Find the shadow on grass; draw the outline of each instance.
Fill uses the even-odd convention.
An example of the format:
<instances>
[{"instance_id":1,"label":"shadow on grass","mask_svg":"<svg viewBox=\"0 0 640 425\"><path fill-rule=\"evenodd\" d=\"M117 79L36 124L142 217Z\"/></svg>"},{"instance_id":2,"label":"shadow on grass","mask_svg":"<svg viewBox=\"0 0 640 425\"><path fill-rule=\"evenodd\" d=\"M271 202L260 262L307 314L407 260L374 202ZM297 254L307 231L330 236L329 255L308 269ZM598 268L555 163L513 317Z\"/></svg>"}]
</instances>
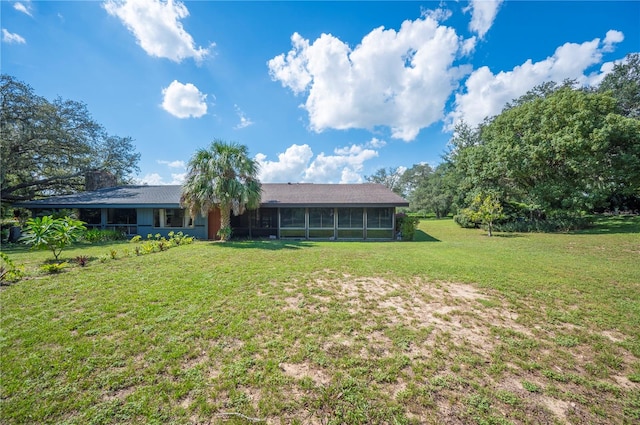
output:
<instances>
[{"instance_id":1,"label":"shadow on grass","mask_svg":"<svg viewBox=\"0 0 640 425\"><path fill-rule=\"evenodd\" d=\"M525 236L523 234L513 233L493 233L493 237L504 238L520 238Z\"/></svg>"},{"instance_id":2,"label":"shadow on grass","mask_svg":"<svg viewBox=\"0 0 640 425\"><path fill-rule=\"evenodd\" d=\"M640 216L614 216L610 217L600 217L596 218L593 227L582 230L570 232L572 234L621 234L640 233Z\"/></svg>"},{"instance_id":3,"label":"shadow on grass","mask_svg":"<svg viewBox=\"0 0 640 425\"><path fill-rule=\"evenodd\" d=\"M421 230L416 230L414 236L414 242L440 242L440 240L432 236Z\"/></svg>"},{"instance_id":4,"label":"shadow on grass","mask_svg":"<svg viewBox=\"0 0 640 425\"><path fill-rule=\"evenodd\" d=\"M312 247L316 244L308 241L294 240L262 240L233 240L222 243L218 242L212 242L211 244L222 248L233 249L253 249L276 250L295 250Z\"/></svg>"}]
</instances>

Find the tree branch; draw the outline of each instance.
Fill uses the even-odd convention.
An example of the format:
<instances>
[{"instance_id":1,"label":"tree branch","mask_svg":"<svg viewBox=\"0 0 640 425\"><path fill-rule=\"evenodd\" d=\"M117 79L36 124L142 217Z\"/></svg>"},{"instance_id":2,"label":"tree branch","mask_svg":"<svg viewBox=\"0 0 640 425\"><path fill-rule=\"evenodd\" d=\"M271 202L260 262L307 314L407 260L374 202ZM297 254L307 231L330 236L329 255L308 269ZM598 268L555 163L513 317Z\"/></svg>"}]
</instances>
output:
<instances>
[{"instance_id":1,"label":"tree branch","mask_svg":"<svg viewBox=\"0 0 640 425\"><path fill-rule=\"evenodd\" d=\"M1 193L2 193L1 197L4 199L9 197L7 195L12 193L17 190L40 185L47 185L54 182L68 179L81 176L85 172L84 170L79 172L71 174L61 176L57 176L44 179L21 183L20 184L2 189Z\"/></svg>"}]
</instances>

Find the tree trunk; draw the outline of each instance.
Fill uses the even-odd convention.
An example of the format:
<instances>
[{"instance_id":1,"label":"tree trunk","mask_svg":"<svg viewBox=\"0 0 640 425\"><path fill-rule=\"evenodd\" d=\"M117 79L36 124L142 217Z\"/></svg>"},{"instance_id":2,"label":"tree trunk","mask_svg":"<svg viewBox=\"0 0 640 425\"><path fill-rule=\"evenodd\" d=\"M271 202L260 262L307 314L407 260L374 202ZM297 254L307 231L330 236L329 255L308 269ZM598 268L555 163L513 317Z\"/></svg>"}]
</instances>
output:
<instances>
[{"instance_id":1,"label":"tree trunk","mask_svg":"<svg viewBox=\"0 0 640 425\"><path fill-rule=\"evenodd\" d=\"M230 234L231 226L230 228L231 209L231 205L220 205L220 214L221 226L219 231L220 239L223 242L227 241Z\"/></svg>"}]
</instances>

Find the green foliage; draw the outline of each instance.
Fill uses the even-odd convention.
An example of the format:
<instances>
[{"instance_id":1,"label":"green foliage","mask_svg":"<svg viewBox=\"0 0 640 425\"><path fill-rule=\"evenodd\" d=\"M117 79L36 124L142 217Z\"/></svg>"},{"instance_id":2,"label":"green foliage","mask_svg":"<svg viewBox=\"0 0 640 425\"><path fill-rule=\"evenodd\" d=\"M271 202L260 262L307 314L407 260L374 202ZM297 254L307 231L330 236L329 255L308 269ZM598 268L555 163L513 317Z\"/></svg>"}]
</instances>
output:
<instances>
[{"instance_id":1,"label":"green foliage","mask_svg":"<svg viewBox=\"0 0 640 425\"><path fill-rule=\"evenodd\" d=\"M468 209L463 209L457 214L453 216L454 222L463 228L478 228L480 225L480 223L475 221L472 217L471 211Z\"/></svg>"},{"instance_id":2,"label":"green foliage","mask_svg":"<svg viewBox=\"0 0 640 425\"><path fill-rule=\"evenodd\" d=\"M616 98L619 111L621 115L634 118L640 118L640 53L632 53L627 55L624 61L616 64L611 72L606 75L598 89L601 92L609 92Z\"/></svg>"},{"instance_id":3,"label":"green foliage","mask_svg":"<svg viewBox=\"0 0 640 425\"><path fill-rule=\"evenodd\" d=\"M104 229L90 229L85 232L83 238L84 240L91 243L100 242L117 241L126 239L126 235L122 232L114 230Z\"/></svg>"},{"instance_id":4,"label":"green foliage","mask_svg":"<svg viewBox=\"0 0 640 425\"><path fill-rule=\"evenodd\" d=\"M35 249L47 249L51 251L56 261L64 248L80 239L83 235L86 229L83 222L69 217L57 218L55 219L51 216L45 216L28 219L26 223L23 235L21 239L24 243L31 245Z\"/></svg>"},{"instance_id":5,"label":"green foliage","mask_svg":"<svg viewBox=\"0 0 640 425\"><path fill-rule=\"evenodd\" d=\"M531 206L527 220L544 220L556 212L574 214L618 208L634 209L640 202L640 143L640 121L620 114L617 100L610 91L597 92L574 89L570 81L560 85L548 83L534 89L508 106L501 114L473 129L463 123L459 123L450 144L452 148L445 158L451 167L447 172L457 184L452 203L461 206L469 206L468 193L496 193L505 203L505 213L511 221L522 217L510 217L509 204Z\"/></svg>"},{"instance_id":6,"label":"green foliage","mask_svg":"<svg viewBox=\"0 0 640 425\"><path fill-rule=\"evenodd\" d=\"M15 282L20 280L24 275L24 266L16 266L6 253L0 251L0 282Z\"/></svg>"},{"instance_id":7,"label":"green foliage","mask_svg":"<svg viewBox=\"0 0 640 425\"><path fill-rule=\"evenodd\" d=\"M180 202L182 207L187 207L191 216L201 214L204 218L214 206L220 209L221 217L220 230L230 227L231 214L240 215L247 209L253 209L259 206L261 195L261 185L257 178L258 172L258 163L249 157L247 146L215 140L208 149L198 149L189 162L187 174L183 188ZM220 236L223 241L227 240L227 233L223 232Z\"/></svg>"},{"instance_id":8,"label":"green foliage","mask_svg":"<svg viewBox=\"0 0 640 425\"><path fill-rule=\"evenodd\" d=\"M492 236L495 222L505 217L502 206L496 195L488 193L490 194L479 194L474 197L470 207L463 210L460 214L466 217L472 222L481 224L487 226L489 236Z\"/></svg>"},{"instance_id":9,"label":"green foliage","mask_svg":"<svg viewBox=\"0 0 640 425\"><path fill-rule=\"evenodd\" d=\"M523 388L530 392L534 393L537 392L541 392L541 388L537 385L536 384L526 380L523 380L522 383Z\"/></svg>"},{"instance_id":10,"label":"green foliage","mask_svg":"<svg viewBox=\"0 0 640 425\"><path fill-rule=\"evenodd\" d=\"M101 125L94 121L84 103L58 98L51 101L35 94L31 87L9 75L2 74L0 84L0 96L2 100L0 115L0 196L2 203L29 200L34 198L74 192L84 189L84 175L86 171L96 169L110 171L121 184L137 171L140 154L136 153L131 138L109 135Z\"/></svg>"},{"instance_id":11,"label":"green foliage","mask_svg":"<svg viewBox=\"0 0 640 425\"><path fill-rule=\"evenodd\" d=\"M417 226L420 221L419 217L409 216L403 213L397 213L396 216L396 231L401 232L402 240L409 241L413 241L414 237Z\"/></svg>"},{"instance_id":12,"label":"green foliage","mask_svg":"<svg viewBox=\"0 0 640 425\"><path fill-rule=\"evenodd\" d=\"M522 233L533 232L551 233L556 232L567 232L587 229L593 226L594 220L593 216L582 216L568 215L560 216L556 215L543 219L537 219L531 220L523 218L509 221L499 222L494 225L495 230L505 232L518 232Z\"/></svg>"},{"instance_id":13,"label":"green foliage","mask_svg":"<svg viewBox=\"0 0 640 425\"><path fill-rule=\"evenodd\" d=\"M406 182L404 179L404 173L400 167L390 168L385 169L385 168L378 169L373 175L365 176L365 180L372 183L382 184L397 194L403 196L406 188Z\"/></svg>"},{"instance_id":14,"label":"green foliage","mask_svg":"<svg viewBox=\"0 0 640 425\"><path fill-rule=\"evenodd\" d=\"M225 226L227 227L220 228L217 233L217 235L220 239L224 241L230 239L230 238L232 234L232 228L229 226Z\"/></svg>"},{"instance_id":15,"label":"green foliage","mask_svg":"<svg viewBox=\"0 0 640 425\"><path fill-rule=\"evenodd\" d=\"M131 238L130 243L141 244L134 247L134 252L137 256L165 251L173 247L190 244L194 242L195 238L185 234L181 231L177 232L172 231L167 234L168 238L162 237L159 233L154 235L148 234L145 241L139 234Z\"/></svg>"},{"instance_id":16,"label":"green foliage","mask_svg":"<svg viewBox=\"0 0 640 425\"><path fill-rule=\"evenodd\" d=\"M62 272L62 270L68 266L68 262L64 262L60 263L53 263L45 264L40 267L43 272L50 274L57 274L61 272Z\"/></svg>"},{"instance_id":17,"label":"green foliage","mask_svg":"<svg viewBox=\"0 0 640 425\"><path fill-rule=\"evenodd\" d=\"M149 254L155 252L156 248L156 244L152 241L144 241L141 246L143 255L144 254Z\"/></svg>"},{"instance_id":18,"label":"green foliage","mask_svg":"<svg viewBox=\"0 0 640 425\"><path fill-rule=\"evenodd\" d=\"M458 188L459 182L451 164L446 162L441 164L431 173L426 174L423 178L417 180L413 185L413 190L409 196L410 203L412 210L431 212L438 218L443 218L449 214L454 204L455 194Z\"/></svg>"}]
</instances>

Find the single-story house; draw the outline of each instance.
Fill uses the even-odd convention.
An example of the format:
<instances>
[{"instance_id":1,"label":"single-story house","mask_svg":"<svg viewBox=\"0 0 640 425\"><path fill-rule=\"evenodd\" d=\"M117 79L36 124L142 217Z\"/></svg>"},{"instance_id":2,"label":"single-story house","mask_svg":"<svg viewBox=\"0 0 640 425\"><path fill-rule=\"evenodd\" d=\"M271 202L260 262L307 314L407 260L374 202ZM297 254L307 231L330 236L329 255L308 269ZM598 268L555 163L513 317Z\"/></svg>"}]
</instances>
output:
<instances>
[{"instance_id":1,"label":"single-story house","mask_svg":"<svg viewBox=\"0 0 640 425\"><path fill-rule=\"evenodd\" d=\"M395 216L396 208L410 205L407 201L384 186L372 183L356 184L262 184L262 196L259 208L231 218L231 225L234 237L260 238L278 238L345 240L390 240L395 238ZM205 217L198 216L192 219L186 210L180 207L181 185L150 186L144 185L131 185L106 188L20 203L20 206L31 209L35 214L65 209L75 210L79 218L92 228L119 230L130 235L165 234L180 231L201 239L215 239L220 226L220 210L214 209Z\"/></svg>"}]
</instances>

